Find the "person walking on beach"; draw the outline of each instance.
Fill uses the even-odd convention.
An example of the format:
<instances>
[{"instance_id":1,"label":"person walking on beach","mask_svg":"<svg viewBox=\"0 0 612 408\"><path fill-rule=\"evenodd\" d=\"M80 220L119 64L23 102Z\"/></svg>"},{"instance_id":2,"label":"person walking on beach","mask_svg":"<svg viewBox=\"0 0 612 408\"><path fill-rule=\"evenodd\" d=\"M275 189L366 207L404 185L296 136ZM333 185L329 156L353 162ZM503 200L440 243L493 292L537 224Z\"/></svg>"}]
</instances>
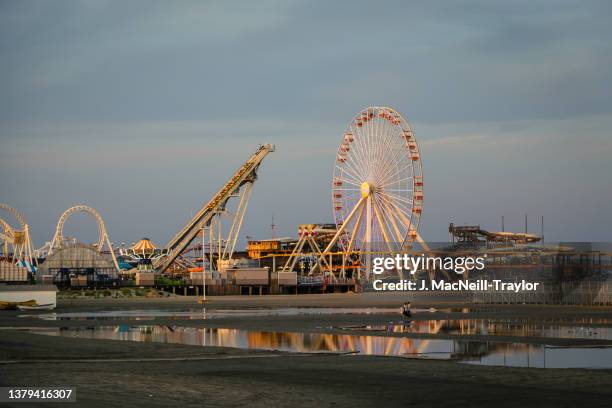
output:
<instances>
[{"instance_id":1,"label":"person walking on beach","mask_svg":"<svg viewBox=\"0 0 612 408\"><path fill-rule=\"evenodd\" d=\"M401 313L404 318L410 318L412 317L411 310L411 303L409 302L405 302L402 307L401 309Z\"/></svg>"}]
</instances>

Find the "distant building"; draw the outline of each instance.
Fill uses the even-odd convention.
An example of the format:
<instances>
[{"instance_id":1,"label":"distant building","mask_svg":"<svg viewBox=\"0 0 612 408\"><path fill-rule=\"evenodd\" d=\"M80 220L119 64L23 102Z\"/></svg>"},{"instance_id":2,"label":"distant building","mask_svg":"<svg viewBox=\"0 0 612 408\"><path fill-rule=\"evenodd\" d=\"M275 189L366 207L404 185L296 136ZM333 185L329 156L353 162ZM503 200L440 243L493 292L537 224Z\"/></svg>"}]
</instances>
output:
<instances>
[{"instance_id":1,"label":"distant building","mask_svg":"<svg viewBox=\"0 0 612 408\"><path fill-rule=\"evenodd\" d=\"M38 269L37 276L51 276L53 282L61 286L93 286L102 285L107 286L118 280L118 273L111 258L99 253L95 247L88 245L77 243L57 250L52 254L48 256Z\"/></svg>"},{"instance_id":2,"label":"distant building","mask_svg":"<svg viewBox=\"0 0 612 408\"><path fill-rule=\"evenodd\" d=\"M290 252L294 247L297 240L288 237L286 238L280 238L261 240L250 240L247 244L247 250L249 258L254 259L258 259L264 256L275 254L280 254Z\"/></svg>"}]
</instances>

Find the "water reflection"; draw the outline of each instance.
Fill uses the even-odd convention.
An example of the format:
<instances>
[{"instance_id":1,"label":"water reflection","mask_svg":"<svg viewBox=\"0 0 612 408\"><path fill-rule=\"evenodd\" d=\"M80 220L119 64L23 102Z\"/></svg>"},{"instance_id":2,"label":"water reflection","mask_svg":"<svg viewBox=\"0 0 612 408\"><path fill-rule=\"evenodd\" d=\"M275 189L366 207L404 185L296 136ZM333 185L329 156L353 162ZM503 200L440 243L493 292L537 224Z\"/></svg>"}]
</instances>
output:
<instances>
[{"instance_id":1,"label":"water reflection","mask_svg":"<svg viewBox=\"0 0 612 408\"><path fill-rule=\"evenodd\" d=\"M211 310L201 309L165 310L154 309L134 310L111 310L79 312L33 314L25 314L18 316L24 318L35 318L52 321L63 320L113 320L121 318L127 320L152 320L156 318L183 319L195 320L211 318L236 317L281 316L314 315L372 314L381 315L393 313L398 314L398 308L291 308L256 309L215 309ZM423 309L417 311L428 312L428 310Z\"/></svg>"},{"instance_id":2,"label":"water reflection","mask_svg":"<svg viewBox=\"0 0 612 408\"><path fill-rule=\"evenodd\" d=\"M356 325L332 327L338 329L349 331L366 331L398 333L441 334L464 335L505 336L560 338L612 340L612 329L607 327L582 326L586 324L597 324L591 319L568 319L567 324L541 322L535 323L527 323L520 321L477 319L457 319L455 320L424 320L376 325Z\"/></svg>"},{"instance_id":3,"label":"water reflection","mask_svg":"<svg viewBox=\"0 0 612 408\"><path fill-rule=\"evenodd\" d=\"M443 320L437 319L405 321L400 319L381 324L332 326L327 328L351 331L434 334L504 336L589 339L612 340L612 328L595 326L612 324L612 320L605 318L558 318L554 319L540 319L529 322L529 319L453 319ZM150 309L146 310L111 310L91 312L77 312L34 314L25 314L19 316L52 321L72 320L111 321L117 320L152 321L156 319L177 320L196 320L239 317L282 316L361 314L380 315L382 321L390 319L385 315L392 313L397 315L397 308L287 308L265 309L225 309L207 310L199 309L167 310ZM428 312L441 311L436 309L428 310L415 310L417 315L426 316Z\"/></svg>"},{"instance_id":4,"label":"water reflection","mask_svg":"<svg viewBox=\"0 0 612 408\"><path fill-rule=\"evenodd\" d=\"M472 364L548 368L612 368L612 348L557 348L535 345L437 339L420 339L363 335L311 333L269 332L214 328L200 328L157 325L143 326L117 325L82 328L67 328L36 330L29 330L34 333L58 336L181 344L192 345L229 347L247 349L274 350L305 353L330 352L343 353L357 353L363 355L386 356L456 360Z\"/></svg>"}]
</instances>

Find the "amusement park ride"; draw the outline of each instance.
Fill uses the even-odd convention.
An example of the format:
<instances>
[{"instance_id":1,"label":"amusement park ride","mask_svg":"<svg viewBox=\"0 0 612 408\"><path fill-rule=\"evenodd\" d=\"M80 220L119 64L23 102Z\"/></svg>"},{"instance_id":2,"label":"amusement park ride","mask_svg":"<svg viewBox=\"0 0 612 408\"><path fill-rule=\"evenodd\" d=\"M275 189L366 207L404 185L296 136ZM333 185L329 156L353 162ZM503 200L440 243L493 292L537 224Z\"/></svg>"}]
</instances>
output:
<instances>
[{"instance_id":1,"label":"amusement park ride","mask_svg":"<svg viewBox=\"0 0 612 408\"><path fill-rule=\"evenodd\" d=\"M283 270L292 270L303 246L307 242L316 258L311 267L309 275L321 272L336 280L335 270L339 270L341 279L346 276L347 264L357 261L360 277L369 278L370 262L374 254L393 254L411 249L416 240L424 250L430 250L418 233L418 229L423 206L423 175L421 157L414 133L409 123L394 109L386 107L368 107L356 115L347 127L337 153L332 185L332 201L336 228L322 251L313 236L321 232L316 227L301 231L298 245L285 264ZM341 267L337 268L333 264L334 256L341 256ZM339 252L331 252L337 247Z\"/></svg>"},{"instance_id":2,"label":"amusement park ride","mask_svg":"<svg viewBox=\"0 0 612 408\"><path fill-rule=\"evenodd\" d=\"M27 268L31 272L35 270L36 260L32 255L32 247L28 224L23 216L20 212L6 204L0 203L0 209L5 211L12 215L19 223L19 228L14 228L6 221L0 218L0 239L2 242L2 253L5 258L9 258L13 261ZM11 246L11 251L9 253L9 243Z\"/></svg>"},{"instance_id":3,"label":"amusement park ride","mask_svg":"<svg viewBox=\"0 0 612 408\"><path fill-rule=\"evenodd\" d=\"M254 183L257 178L257 171L264 158L275 149L273 145L267 144L261 146L250 157L235 173L230 179L213 197L207 204L203 206L187 224L171 239L165 247L168 251L168 255L154 260L153 265L158 272L165 272L170 266L187 248L192 241L199 235L204 238L209 235L209 257L213 258L213 247L217 252L217 265L231 260L234 252L236 243L244 218ZM238 202L237 209L231 214L227 209L227 203L232 198L236 198ZM232 218L231 225L225 236L222 223L222 218Z\"/></svg>"},{"instance_id":4,"label":"amusement park ride","mask_svg":"<svg viewBox=\"0 0 612 408\"><path fill-rule=\"evenodd\" d=\"M157 248L148 238L144 238L129 248L120 250L121 255L126 256L138 262L137 266L138 272L155 272L152 265L153 261L167 255L168 250Z\"/></svg>"},{"instance_id":5,"label":"amusement park ride","mask_svg":"<svg viewBox=\"0 0 612 408\"><path fill-rule=\"evenodd\" d=\"M76 205L66 210L60 217L56 227L56 231L52 240L48 251L48 255L52 255L54 250L62 248L66 239L65 238L63 233L64 225L69 217L78 212L83 212L91 215L96 220L98 227L98 241L94 245L100 254L106 244L116 269L119 269L118 263L115 254L114 250L111 244L102 218L97 210L91 207L84 205Z\"/></svg>"}]
</instances>

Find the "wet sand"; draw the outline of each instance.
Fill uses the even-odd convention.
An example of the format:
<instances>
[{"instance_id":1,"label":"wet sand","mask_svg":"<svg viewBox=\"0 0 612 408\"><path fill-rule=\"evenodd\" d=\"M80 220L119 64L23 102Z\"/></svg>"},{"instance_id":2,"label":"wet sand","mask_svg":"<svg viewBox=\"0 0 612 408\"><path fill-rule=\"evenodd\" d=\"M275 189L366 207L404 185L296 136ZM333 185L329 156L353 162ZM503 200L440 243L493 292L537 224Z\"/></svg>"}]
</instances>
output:
<instances>
[{"instance_id":1,"label":"wet sand","mask_svg":"<svg viewBox=\"0 0 612 408\"><path fill-rule=\"evenodd\" d=\"M355 324L373 324L397 320L395 312L378 315L356 314L330 315L228 317L200 320L159 318L142 321L119 318L108 320L45 320L17 317L26 313L13 311L0 313L0 385L77 385L78 406L299 406L465 406L604 406L608 406L612 395L612 370L542 369L472 366L450 361L428 361L389 357L373 357L353 355L311 355L211 347L43 336L18 331L7 327L66 327L126 324L161 324L305 332L335 332L337 326ZM416 308L438 307L440 311L416 313L415 319L500 317L533 322L591 318L612 319L612 308L532 306L484 306L461 310L450 300L438 301L430 298L413 302ZM348 295L266 297L262 296L211 298L206 310L239 308L318 307L396 307L405 297L395 296ZM195 298L169 298L171 299L81 300L60 303L56 313L135 309L180 310L202 307ZM536 337L498 338L494 341L552 342ZM590 345L607 341L583 339L577 342ZM573 339L556 340L576 344Z\"/></svg>"}]
</instances>

